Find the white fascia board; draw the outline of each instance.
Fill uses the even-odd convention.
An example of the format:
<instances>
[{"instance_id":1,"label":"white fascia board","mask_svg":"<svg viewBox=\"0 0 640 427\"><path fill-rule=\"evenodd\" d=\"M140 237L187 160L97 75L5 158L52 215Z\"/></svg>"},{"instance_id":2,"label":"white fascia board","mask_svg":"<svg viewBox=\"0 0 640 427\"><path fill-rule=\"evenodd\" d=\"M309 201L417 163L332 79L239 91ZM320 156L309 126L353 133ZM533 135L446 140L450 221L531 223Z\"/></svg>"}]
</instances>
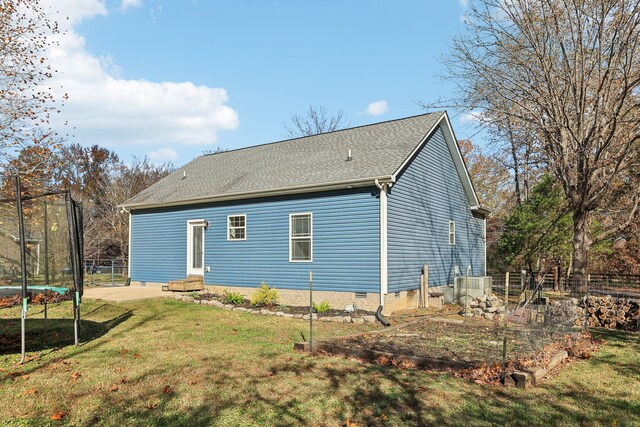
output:
<instances>
[{"instance_id":1,"label":"white fascia board","mask_svg":"<svg viewBox=\"0 0 640 427\"><path fill-rule=\"evenodd\" d=\"M469 203L469 206L474 207L479 206L479 201L474 188L456 138L450 123L447 112L445 111L407 158L395 172L392 176L395 183L397 177L413 159L417 152L419 151L438 128L442 128L446 143L447 143L459 176L461 177L463 187Z\"/></svg>"},{"instance_id":2,"label":"white fascia board","mask_svg":"<svg viewBox=\"0 0 640 427\"><path fill-rule=\"evenodd\" d=\"M215 196L210 196L167 202L157 203L124 204L118 205L118 208L133 209L146 209L162 207L178 206L198 204L213 202L227 201L267 197L325 191L374 186L376 178L381 182L395 182L395 179L390 175L387 176L358 179L329 183L279 188L267 190L234 193Z\"/></svg>"}]
</instances>

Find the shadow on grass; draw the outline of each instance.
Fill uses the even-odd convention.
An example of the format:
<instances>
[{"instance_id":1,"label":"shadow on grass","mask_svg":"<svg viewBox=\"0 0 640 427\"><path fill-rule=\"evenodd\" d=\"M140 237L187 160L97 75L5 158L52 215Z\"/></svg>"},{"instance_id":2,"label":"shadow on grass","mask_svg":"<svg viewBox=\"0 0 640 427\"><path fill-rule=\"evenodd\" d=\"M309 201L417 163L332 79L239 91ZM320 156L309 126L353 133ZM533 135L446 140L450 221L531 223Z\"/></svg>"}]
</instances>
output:
<instances>
[{"instance_id":1,"label":"shadow on grass","mask_svg":"<svg viewBox=\"0 0 640 427\"><path fill-rule=\"evenodd\" d=\"M44 350L57 349L74 344L74 322L73 318L63 319L55 318L51 319L27 318L25 336L27 352L35 352ZM80 343L85 343L96 339L106 334L112 329L129 319L132 315L132 311L128 310L112 318L101 322L82 319L79 332ZM20 319L0 319L0 354L20 353L21 345L21 324Z\"/></svg>"}]
</instances>

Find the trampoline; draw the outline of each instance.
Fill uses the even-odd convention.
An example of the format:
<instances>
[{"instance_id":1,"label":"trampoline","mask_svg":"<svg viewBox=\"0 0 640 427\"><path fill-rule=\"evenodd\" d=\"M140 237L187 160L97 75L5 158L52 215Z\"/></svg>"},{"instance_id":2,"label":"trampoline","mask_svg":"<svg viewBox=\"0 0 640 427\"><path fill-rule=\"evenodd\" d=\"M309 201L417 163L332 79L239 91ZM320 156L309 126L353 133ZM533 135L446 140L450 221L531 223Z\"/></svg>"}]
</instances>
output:
<instances>
[{"instance_id":1,"label":"trampoline","mask_svg":"<svg viewBox=\"0 0 640 427\"><path fill-rule=\"evenodd\" d=\"M0 199L0 308L20 307L21 364L25 361L26 346L25 335L27 316L30 305L43 305L45 321L47 317L47 305L69 301L73 302L73 324L75 345L79 345L80 307L83 290L83 261L82 210L81 205L72 198L69 190L44 192L40 194L23 194L19 175L0 175L0 183L4 183L4 190L9 191L11 187L7 179L15 178L15 192L12 197Z\"/></svg>"},{"instance_id":2,"label":"trampoline","mask_svg":"<svg viewBox=\"0 0 640 427\"><path fill-rule=\"evenodd\" d=\"M53 296L58 295L63 296L70 291L68 288L48 286L29 286L28 291L34 296L38 294L42 294L46 296ZM0 286L0 298L21 297L22 288L18 286Z\"/></svg>"}]
</instances>

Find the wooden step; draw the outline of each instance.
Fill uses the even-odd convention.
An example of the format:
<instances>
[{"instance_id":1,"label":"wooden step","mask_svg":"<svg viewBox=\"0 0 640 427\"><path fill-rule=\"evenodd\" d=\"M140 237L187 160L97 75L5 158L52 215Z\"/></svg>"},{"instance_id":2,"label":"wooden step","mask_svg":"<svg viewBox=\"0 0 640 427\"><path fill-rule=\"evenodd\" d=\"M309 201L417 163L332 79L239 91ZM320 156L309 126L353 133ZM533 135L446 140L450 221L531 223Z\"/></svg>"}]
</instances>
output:
<instances>
[{"instance_id":1,"label":"wooden step","mask_svg":"<svg viewBox=\"0 0 640 427\"><path fill-rule=\"evenodd\" d=\"M204 290L204 285L202 280L198 281L175 280L168 282L168 291L197 291Z\"/></svg>"},{"instance_id":2,"label":"wooden step","mask_svg":"<svg viewBox=\"0 0 640 427\"><path fill-rule=\"evenodd\" d=\"M203 276L201 275L190 275L183 281L190 282L199 282L203 283Z\"/></svg>"}]
</instances>

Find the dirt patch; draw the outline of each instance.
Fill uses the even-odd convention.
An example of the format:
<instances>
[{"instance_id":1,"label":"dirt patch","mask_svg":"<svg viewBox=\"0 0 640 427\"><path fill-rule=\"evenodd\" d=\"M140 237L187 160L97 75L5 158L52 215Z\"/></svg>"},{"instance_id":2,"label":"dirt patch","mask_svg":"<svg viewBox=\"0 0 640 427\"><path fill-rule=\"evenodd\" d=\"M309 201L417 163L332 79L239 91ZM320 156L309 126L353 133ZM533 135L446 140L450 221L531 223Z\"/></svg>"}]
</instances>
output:
<instances>
[{"instance_id":1,"label":"dirt patch","mask_svg":"<svg viewBox=\"0 0 640 427\"><path fill-rule=\"evenodd\" d=\"M569 350L581 341L591 340L590 336L582 334L575 330L552 328L547 328L537 325L509 325L506 329L503 323L472 320L466 322L456 319L441 317L433 317L409 322L380 333L370 333L327 341L318 344L317 348L325 353L356 357L384 364L451 371L457 376L484 383L499 383L503 373L531 369L538 366L545 366L550 358L560 350ZM506 369L503 370L503 343L506 338ZM593 346L587 346L587 352L595 350Z\"/></svg>"}]
</instances>

